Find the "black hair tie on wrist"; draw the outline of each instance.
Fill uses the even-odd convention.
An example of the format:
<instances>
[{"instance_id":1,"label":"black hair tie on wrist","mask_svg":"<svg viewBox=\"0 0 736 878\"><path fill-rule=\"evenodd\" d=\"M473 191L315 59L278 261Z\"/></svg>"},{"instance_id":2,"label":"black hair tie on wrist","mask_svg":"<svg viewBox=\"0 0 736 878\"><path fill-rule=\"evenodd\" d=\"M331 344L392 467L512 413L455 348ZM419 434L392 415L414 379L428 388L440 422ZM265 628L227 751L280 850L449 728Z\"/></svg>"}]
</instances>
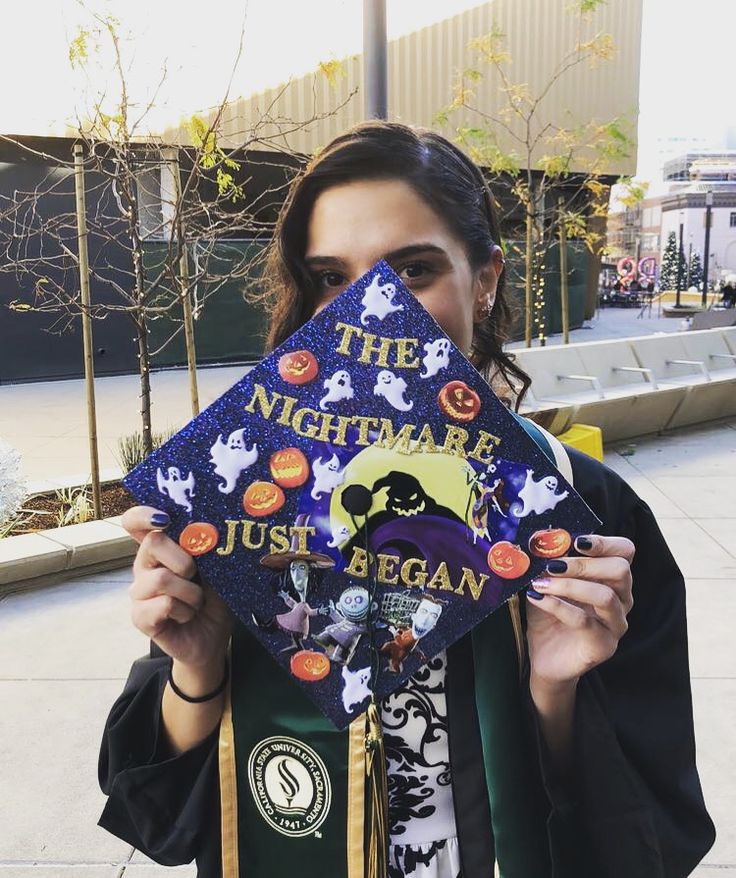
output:
<instances>
[{"instance_id":1,"label":"black hair tie on wrist","mask_svg":"<svg viewBox=\"0 0 736 878\"><path fill-rule=\"evenodd\" d=\"M229 680L229 663L226 661L223 679L216 689L209 693L198 697L192 697L184 693L175 683L173 679L173 662L169 668L168 677L168 682L175 694L184 701L191 704L197 704L206 702L212 700L223 692Z\"/></svg>"}]
</instances>

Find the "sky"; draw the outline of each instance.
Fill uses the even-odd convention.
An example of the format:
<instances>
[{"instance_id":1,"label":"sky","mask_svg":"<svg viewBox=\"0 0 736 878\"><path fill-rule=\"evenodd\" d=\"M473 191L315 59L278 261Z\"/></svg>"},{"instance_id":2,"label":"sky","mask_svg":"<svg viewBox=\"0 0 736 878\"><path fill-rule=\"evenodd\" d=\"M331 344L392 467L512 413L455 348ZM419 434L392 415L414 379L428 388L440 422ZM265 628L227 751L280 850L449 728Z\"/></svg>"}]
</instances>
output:
<instances>
[{"instance_id":1,"label":"sky","mask_svg":"<svg viewBox=\"0 0 736 878\"><path fill-rule=\"evenodd\" d=\"M118 18L124 56L130 59L129 80L133 102L142 108L152 97L166 67L166 81L156 99L157 109L146 118L153 131L178 122L181 117L218 102L233 71L242 27L246 37L233 80L231 96L248 95L314 69L318 63L362 51L362 0L212 0L192 6L170 0L86 0L86 9ZM733 98L733 40L736 29L736 0L701 0L696 4L667 0L644 0L639 129L639 178L654 180L659 172L663 149L686 151L691 142L725 147L726 130L731 127L736 148L736 102ZM9 133L63 134L79 108L87 105L107 73L92 60L89 77L69 66L68 45L91 15L77 0L23 0L3 10L3 50L0 56L0 81L4 84L0 106L0 132ZM387 23L389 40L479 4L477 0L387 0Z\"/></svg>"}]
</instances>

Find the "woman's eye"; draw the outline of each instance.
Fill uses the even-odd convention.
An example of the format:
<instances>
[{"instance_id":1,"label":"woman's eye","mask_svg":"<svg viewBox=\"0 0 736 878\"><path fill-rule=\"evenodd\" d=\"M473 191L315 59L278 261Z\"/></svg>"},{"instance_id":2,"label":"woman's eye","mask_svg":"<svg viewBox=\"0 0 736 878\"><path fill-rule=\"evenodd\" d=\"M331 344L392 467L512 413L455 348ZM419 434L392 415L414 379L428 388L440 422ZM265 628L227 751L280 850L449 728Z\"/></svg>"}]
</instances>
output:
<instances>
[{"instance_id":1,"label":"woman's eye","mask_svg":"<svg viewBox=\"0 0 736 878\"><path fill-rule=\"evenodd\" d=\"M421 262L413 262L405 265L397 272L406 282L428 279L431 272L429 266Z\"/></svg>"},{"instance_id":2,"label":"woman's eye","mask_svg":"<svg viewBox=\"0 0 736 878\"><path fill-rule=\"evenodd\" d=\"M318 286L322 289L334 289L342 286L345 282L343 276L337 272L331 271L322 271L317 276L317 280Z\"/></svg>"}]
</instances>

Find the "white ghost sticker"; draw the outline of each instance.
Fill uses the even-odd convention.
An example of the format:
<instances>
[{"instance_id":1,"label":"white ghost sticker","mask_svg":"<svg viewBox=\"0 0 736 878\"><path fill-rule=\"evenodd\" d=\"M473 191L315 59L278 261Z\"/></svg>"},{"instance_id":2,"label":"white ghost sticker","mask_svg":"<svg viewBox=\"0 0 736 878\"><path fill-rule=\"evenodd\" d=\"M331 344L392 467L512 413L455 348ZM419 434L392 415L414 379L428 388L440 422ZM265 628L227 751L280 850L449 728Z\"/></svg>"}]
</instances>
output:
<instances>
[{"instance_id":1,"label":"white ghost sticker","mask_svg":"<svg viewBox=\"0 0 736 878\"><path fill-rule=\"evenodd\" d=\"M220 434L210 450L211 457L209 461L215 465L214 473L226 481L218 485L218 490L222 493L230 493L234 490L238 478L243 471L254 464L258 459L258 452L256 442L250 449L246 447L244 439L244 429L239 429L230 434L226 442Z\"/></svg>"},{"instance_id":2,"label":"white ghost sticker","mask_svg":"<svg viewBox=\"0 0 736 878\"><path fill-rule=\"evenodd\" d=\"M329 378L325 379L323 386L327 390L327 394L321 399L319 405L321 410L325 411L327 403L332 403L354 398L354 391L351 385L351 376L346 370L338 370Z\"/></svg>"},{"instance_id":3,"label":"white ghost sticker","mask_svg":"<svg viewBox=\"0 0 736 878\"><path fill-rule=\"evenodd\" d=\"M320 500L322 493L330 493L344 481L345 475L345 469L340 470L339 460L335 453L328 461L323 462L321 456L312 462L312 470L314 477L314 484L310 493L313 500Z\"/></svg>"},{"instance_id":4,"label":"white ghost sticker","mask_svg":"<svg viewBox=\"0 0 736 878\"><path fill-rule=\"evenodd\" d=\"M558 503L565 499L570 493L566 490L560 493L555 493L559 483L555 476L547 476L535 482L533 470L527 468L525 484L518 494L521 504L515 503L511 509L511 513L518 518L525 517L531 513L540 514L554 509Z\"/></svg>"},{"instance_id":5,"label":"white ghost sticker","mask_svg":"<svg viewBox=\"0 0 736 878\"><path fill-rule=\"evenodd\" d=\"M384 397L394 408L400 411L410 411L413 407L414 403L404 399L404 393L408 390L407 385L404 379L397 376L389 370L383 370L378 373L374 390L375 395Z\"/></svg>"},{"instance_id":6,"label":"white ghost sticker","mask_svg":"<svg viewBox=\"0 0 736 878\"><path fill-rule=\"evenodd\" d=\"M191 470L185 480L178 467L168 467L166 477L159 466L157 470L157 484L159 492L167 496L175 503L192 513L191 499L194 495L195 480Z\"/></svg>"},{"instance_id":7,"label":"white ghost sticker","mask_svg":"<svg viewBox=\"0 0 736 878\"><path fill-rule=\"evenodd\" d=\"M356 671L351 671L347 666L343 666L341 671L343 682L342 699L344 708L346 713L352 713L355 707L359 707L371 694L371 690L369 685L371 674L370 667L363 668Z\"/></svg>"},{"instance_id":8,"label":"white ghost sticker","mask_svg":"<svg viewBox=\"0 0 736 878\"><path fill-rule=\"evenodd\" d=\"M370 284L365 290L361 303L364 307L360 320L362 325L366 326L368 317L375 317L382 320L391 313L403 310L404 305L392 303L393 297L396 293L396 286L392 283L380 284L380 277L377 273L372 279Z\"/></svg>"},{"instance_id":9,"label":"white ghost sticker","mask_svg":"<svg viewBox=\"0 0 736 878\"><path fill-rule=\"evenodd\" d=\"M337 548L349 539L349 530L347 526L343 525L336 525L332 527L331 538L327 543L328 547Z\"/></svg>"},{"instance_id":10,"label":"white ghost sticker","mask_svg":"<svg viewBox=\"0 0 736 878\"><path fill-rule=\"evenodd\" d=\"M425 343L423 347L426 353L422 361L425 371L419 374L421 378L426 378L434 376L442 369L446 368L449 364L450 341L444 338L440 338L433 341Z\"/></svg>"}]
</instances>

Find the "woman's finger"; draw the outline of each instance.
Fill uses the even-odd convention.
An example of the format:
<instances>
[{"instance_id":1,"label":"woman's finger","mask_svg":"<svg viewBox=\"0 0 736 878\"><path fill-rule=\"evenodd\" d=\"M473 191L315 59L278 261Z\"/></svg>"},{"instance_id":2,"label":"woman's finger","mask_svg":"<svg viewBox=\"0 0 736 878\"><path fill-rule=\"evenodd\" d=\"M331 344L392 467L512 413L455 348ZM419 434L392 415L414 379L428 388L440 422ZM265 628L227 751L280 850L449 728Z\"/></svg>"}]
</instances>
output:
<instances>
[{"instance_id":1,"label":"woman's finger","mask_svg":"<svg viewBox=\"0 0 736 878\"><path fill-rule=\"evenodd\" d=\"M585 535L576 537L575 544L575 550L588 557L606 557L619 556L631 563L635 554L635 547L632 541L627 538L618 536Z\"/></svg>"},{"instance_id":2,"label":"woman's finger","mask_svg":"<svg viewBox=\"0 0 736 878\"><path fill-rule=\"evenodd\" d=\"M596 619L620 639L628 629L624 604L614 589L601 583L569 578L560 578L542 577L533 580L532 587L538 594L554 596L561 601L573 601L576 609L589 616L592 612ZM540 606L545 601L538 601Z\"/></svg>"},{"instance_id":3,"label":"woman's finger","mask_svg":"<svg viewBox=\"0 0 736 878\"><path fill-rule=\"evenodd\" d=\"M125 511L121 519L121 524L137 542L141 543L147 534L153 530L163 530L170 524L170 518L168 514L152 507L146 506L135 506Z\"/></svg>"},{"instance_id":4,"label":"woman's finger","mask_svg":"<svg viewBox=\"0 0 736 878\"><path fill-rule=\"evenodd\" d=\"M557 559L548 562L547 569L550 575L554 578L563 577L600 583L612 587L623 604L626 614L630 611L633 605L632 588L632 576L629 562L623 556L604 556L591 558L585 557L569 557Z\"/></svg>"},{"instance_id":5,"label":"woman's finger","mask_svg":"<svg viewBox=\"0 0 736 878\"><path fill-rule=\"evenodd\" d=\"M133 568L136 575L145 570L157 567L165 567L181 578L191 579L196 573L196 566L192 557L162 531L150 531L144 538L141 543L134 562Z\"/></svg>"},{"instance_id":6,"label":"woman's finger","mask_svg":"<svg viewBox=\"0 0 736 878\"><path fill-rule=\"evenodd\" d=\"M157 637L172 621L181 624L191 621L196 613L190 606L168 595L161 595L144 601L134 601L131 606L131 617L135 627L151 639Z\"/></svg>"},{"instance_id":7,"label":"woman's finger","mask_svg":"<svg viewBox=\"0 0 736 878\"><path fill-rule=\"evenodd\" d=\"M200 586L187 579L178 576L165 567L156 567L158 568L140 571L137 575L129 590L131 599L145 601L160 595L168 595L186 604L195 610L201 609L205 599L204 591Z\"/></svg>"},{"instance_id":8,"label":"woman's finger","mask_svg":"<svg viewBox=\"0 0 736 878\"><path fill-rule=\"evenodd\" d=\"M533 582L527 593L527 597L533 605L549 615L553 616L569 628L578 629L583 628L595 622L593 618L583 607L568 603L551 594L545 594L541 592L537 592Z\"/></svg>"}]
</instances>

